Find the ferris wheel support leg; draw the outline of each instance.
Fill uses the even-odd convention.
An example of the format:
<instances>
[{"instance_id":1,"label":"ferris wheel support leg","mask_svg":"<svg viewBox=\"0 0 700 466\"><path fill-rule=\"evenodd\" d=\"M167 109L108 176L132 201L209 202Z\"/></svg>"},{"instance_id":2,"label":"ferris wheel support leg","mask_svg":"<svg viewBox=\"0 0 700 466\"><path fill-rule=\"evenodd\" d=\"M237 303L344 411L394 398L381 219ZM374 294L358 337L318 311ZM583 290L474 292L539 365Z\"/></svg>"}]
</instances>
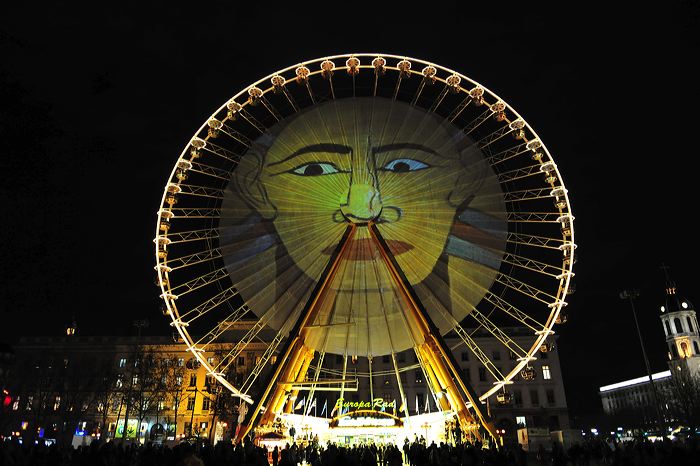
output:
<instances>
[{"instance_id":1,"label":"ferris wheel support leg","mask_svg":"<svg viewBox=\"0 0 700 466\"><path fill-rule=\"evenodd\" d=\"M305 347L304 346L304 351L301 357L301 363L299 369L295 375L292 371L292 380L299 382L304 381L310 365L314 356L314 351ZM285 409L284 408L285 413L292 413L294 409L295 403L299 393L299 389L291 390L291 395ZM307 409L305 405L303 409Z\"/></svg>"},{"instance_id":2,"label":"ferris wheel support leg","mask_svg":"<svg viewBox=\"0 0 700 466\"><path fill-rule=\"evenodd\" d=\"M445 388L448 400L456 413L461 424L465 427L476 417L492 438L493 444L497 446L495 428L487 413L483 411L479 398L468 382L464 380L459 370L459 366L441 335L439 330L423 305L415 291L406 277L375 224L370 224L370 230L371 236L379 248L381 255L387 266L393 280L402 294L406 305L405 315L407 320L415 325L424 336L426 341L422 346L425 354L429 361L440 386ZM472 416L466 406L465 396L469 401L476 416Z\"/></svg>"},{"instance_id":3,"label":"ferris wheel support leg","mask_svg":"<svg viewBox=\"0 0 700 466\"><path fill-rule=\"evenodd\" d=\"M294 380L303 380L307 372L300 370L305 366L307 370L314 353L304 345L305 328L313 322L317 315L320 306L328 292L329 286L337 272L342 258L355 231L355 226L350 223L324 270L318 282L290 333L284 347L281 351L277 363L255 408L249 414L249 418L234 442L237 443L252 431L259 415L264 413L258 425L269 425L284 408L284 401L289 388L289 384L279 383ZM305 358L310 358L306 364Z\"/></svg>"}]
</instances>

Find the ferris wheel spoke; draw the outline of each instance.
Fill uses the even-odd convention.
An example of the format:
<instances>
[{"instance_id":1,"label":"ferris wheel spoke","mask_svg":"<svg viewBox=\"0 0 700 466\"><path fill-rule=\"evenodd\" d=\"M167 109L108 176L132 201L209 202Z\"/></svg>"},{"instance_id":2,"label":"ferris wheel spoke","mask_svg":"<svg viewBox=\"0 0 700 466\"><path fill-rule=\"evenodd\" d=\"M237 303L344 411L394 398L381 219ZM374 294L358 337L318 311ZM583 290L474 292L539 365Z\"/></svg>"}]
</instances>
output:
<instances>
[{"instance_id":1,"label":"ferris wheel spoke","mask_svg":"<svg viewBox=\"0 0 700 466\"><path fill-rule=\"evenodd\" d=\"M217 208L203 207L199 207L177 208L174 207L166 209L173 214L172 219L217 219L221 217L221 210Z\"/></svg>"},{"instance_id":2,"label":"ferris wheel spoke","mask_svg":"<svg viewBox=\"0 0 700 466\"><path fill-rule=\"evenodd\" d=\"M214 248L177 258L168 259L165 263L173 271L218 259L223 256L218 248Z\"/></svg>"},{"instance_id":3,"label":"ferris wheel spoke","mask_svg":"<svg viewBox=\"0 0 700 466\"><path fill-rule=\"evenodd\" d=\"M276 75L272 77L271 81L273 85L275 94L283 94L286 99L293 109L295 113L299 113L300 109L296 101L287 86L287 82L285 78L280 75Z\"/></svg>"},{"instance_id":4,"label":"ferris wheel spoke","mask_svg":"<svg viewBox=\"0 0 700 466\"><path fill-rule=\"evenodd\" d=\"M506 213L508 223L509 222L522 223L561 223L562 214L559 212L522 212L510 211Z\"/></svg>"},{"instance_id":5,"label":"ferris wheel spoke","mask_svg":"<svg viewBox=\"0 0 700 466\"><path fill-rule=\"evenodd\" d=\"M264 95L260 97L260 100L266 109L273 117L278 122L282 121L284 117L280 114L278 110L271 104L267 98Z\"/></svg>"},{"instance_id":6,"label":"ferris wheel spoke","mask_svg":"<svg viewBox=\"0 0 700 466\"><path fill-rule=\"evenodd\" d=\"M519 168L505 172L501 172L497 174L498 179L500 183L504 183L513 181L529 177L534 175L541 174L540 168L540 164L536 164L527 167Z\"/></svg>"},{"instance_id":7,"label":"ferris wheel spoke","mask_svg":"<svg viewBox=\"0 0 700 466\"><path fill-rule=\"evenodd\" d=\"M491 110L489 106L484 111L462 129L462 132L469 135L486 121L491 116L493 112Z\"/></svg>"},{"instance_id":8,"label":"ferris wheel spoke","mask_svg":"<svg viewBox=\"0 0 700 466\"><path fill-rule=\"evenodd\" d=\"M242 133L236 130L229 124L229 120L225 120L222 125L220 131L231 140L235 141L237 143L242 145L247 148L250 148L252 145L252 140ZM236 159L240 159L240 156L230 151L229 151Z\"/></svg>"},{"instance_id":9,"label":"ferris wheel spoke","mask_svg":"<svg viewBox=\"0 0 700 466\"><path fill-rule=\"evenodd\" d=\"M522 324L536 332L541 331L547 327L526 313L518 309L514 306L490 291L487 291L484 296L484 300L485 300Z\"/></svg>"},{"instance_id":10,"label":"ferris wheel spoke","mask_svg":"<svg viewBox=\"0 0 700 466\"><path fill-rule=\"evenodd\" d=\"M264 134L266 130L265 125L261 124L256 118L251 115L245 107L246 106L242 106L238 112L243 118L247 122L254 128L262 134Z\"/></svg>"},{"instance_id":11,"label":"ferris wheel spoke","mask_svg":"<svg viewBox=\"0 0 700 466\"><path fill-rule=\"evenodd\" d=\"M521 233L516 233L512 232L507 234L506 242L510 244L519 245L530 246L538 248L553 249L559 249L564 242L565 241L560 238L532 235Z\"/></svg>"},{"instance_id":12,"label":"ferris wheel spoke","mask_svg":"<svg viewBox=\"0 0 700 466\"><path fill-rule=\"evenodd\" d=\"M452 328L465 346L474 354L477 359L493 377L497 380L503 380L503 375L500 371L486 354L469 334L456 320ZM451 351L455 349L460 345L459 343L451 347Z\"/></svg>"},{"instance_id":13,"label":"ferris wheel spoke","mask_svg":"<svg viewBox=\"0 0 700 466\"><path fill-rule=\"evenodd\" d=\"M207 285L218 282L224 278L228 277L228 271L224 268L220 268L213 271L197 277L170 289L171 293L178 296L178 298Z\"/></svg>"},{"instance_id":14,"label":"ferris wheel spoke","mask_svg":"<svg viewBox=\"0 0 700 466\"><path fill-rule=\"evenodd\" d=\"M504 201L510 203L515 202L526 201L530 201L555 197L552 194L553 187L547 187L545 188L533 189L529 189L517 191L512 191L504 195Z\"/></svg>"},{"instance_id":15,"label":"ferris wheel spoke","mask_svg":"<svg viewBox=\"0 0 700 466\"><path fill-rule=\"evenodd\" d=\"M224 373L228 368L237 358L250 344L267 325L267 321L259 320L258 319L248 331L236 344L231 350L227 352L224 360L228 361L222 367L223 360L214 368L217 370Z\"/></svg>"},{"instance_id":16,"label":"ferris wheel spoke","mask_svg":"<svg viewBox=\"0 0 700 466\"><path fill-rule=\"evenodd\" d=\"M496 277L495 281L509 288L519 292L524 295L548 305L556 300L557 298L531 285L525 283L512 277L507 276L501 273L499 273Z\"/></svg>"},{"instance_id":17,"label":"ferris wheel spoke","mask_svg":"<svg viewBox=\"0 0 700 466\"><path fill-rule=\"evenodd\" d=\"M180 321L188 325L195 319L187 320L186 319L192 316L199 317L204 315L233 298L239 296L239 291L233 286L229 286L215 295L180 315Z\"/></svg>"},{"instance_id":18,"label":"ferris wheel spoke","mask_svg":"<svg viewBox=\"0 0 700 466\"><path fill-rule=\"evenodd\" d=\"M229 162L236 164L240 161L241 155L234 152L219 145L214 143L210 137L206 142L206 144L203 149L208 153L215 155ZM225 131L224 134L229 135Z\"/></svg>"},{"instance_id":19,"label":"ferris wheel spoke","mask_svg":"<svg viewBox=\"0 0 700 466\"><path fill-rule=\"evenodd\" d=\"M476 146L480 149L483 150L490 146L501 139L505 136L513 132L513 129L507 124L499 128L488 135L484 136L476 142Z\"/></svg>"},{"instance_id":20,"label":"ferris wheel spoke","mask_svg":"<svg viewBox=\"0 0 700 466\"><path fill-rule=\"evenodd\" d=\"M245 393L249 392L252 388L257 379L285 337L285 335L280 329L276 334L274 338L267 346L263 354L262 354L260 362L256 364L244 382L241 387L241 391Z\"/></svg>"},{"instance_id":21,"label":"ferris wheel spoke","mask_svg":"<svg viewBox=\"0 0 700 466\"><path fill-rule=\"evenodd\" d=\"M181 184L176 185L180 188L178 195L187 195L200 197L204 197L219 200L224 198L224 194L222 189L180 183Z\"/></svg>"},{"instance_id":22,"label":"ferris wheel spoke","mask_svg":"<svg viewBox=\"0 0 700 466\"><path fill-rule=\"evenodd\" d=\"M199 173L220 180L228 182L231 177L233 166L231 170L226 170L219 168L214 167L204 164L200 162L191 162L192 167L189 170L192 172Z\"/></svg>"},{"instance_id":23,"label":"ferris wheel spoke","mask_svg":"<svg viewBox=\"0 0 700 466\"><path fill-rule=\"evenodd\" d=\"M168 233L168 238L170 241L170 245L175 244L195 241L215 239L219 237L219 233L218 229L209 228L207 229L193 230L180 232Z\"/></svg>"},{"instance_id":24,"label":"ferris wheel spoke","mask_svg":"<svg viewBox=\"0 0 700 466\"><path fill-rule=\"evenodd\" d=\"M217 342L218 338L242 319L249 311L246 305L244 305L237 308L217 324L210 330L199 338L194 344L199 347L204 351L206 351L209 344Z\"/></svg>"},{"instance_id":25,"label":"ferris wheel spoke","mask_svg":"<svg viewBox=\"0 0 700 466\"><path fill-rule=\"evenodd\" d=\"M455 88L445 83L444 87L434 101L429 110L430 113L435 113L442 102L449 92Z\"/></svg>"},{"instance_id":26,"label":"ferris wheel spoke","mask_svg":"<svg viewBox=\"0 0 700 466\"><path fill-rule=\"evenodd\" d=\"M505 253L502 260L507 263L548 276L557 278L561 273L561 265L556 266L510 253Z\"/></svg>"},{"instance_id":27,"label":"ferris wheel spoke","mask_svg":"<svg viewBox=\"0 0 700 466\"><path fill-rule=\"evenodd\" d=\"M510 351L519 358L526 357L528 353L495 324L485 315L475 308L468 314L468 315L487 331Z\"/></svg>"},{"instance_id":28,"label":"ferris wheel spoke","mask_svg":"<svg viewBox=\"0 0 700 466\"><path fill-rule=\"evenodd\" d=\"M486 157L486 161L492 166L493 166L511 159L523 154L532 153L527 147L525 142L516 145L507 149L501 151L490 155Z\"/></svg>"},{"instance_id":29,"label":"ferris wheel spoke","mask_svg":"<svg viewBox=\"0 0 700 466\"><path fill-rule=\"evenodd\" d=\"M473 99L469 95L463 99L451 112L446 119L450 122L454 122L455 119L458 118L461 113L469 106Z\"/></svg>"}]
</instances>

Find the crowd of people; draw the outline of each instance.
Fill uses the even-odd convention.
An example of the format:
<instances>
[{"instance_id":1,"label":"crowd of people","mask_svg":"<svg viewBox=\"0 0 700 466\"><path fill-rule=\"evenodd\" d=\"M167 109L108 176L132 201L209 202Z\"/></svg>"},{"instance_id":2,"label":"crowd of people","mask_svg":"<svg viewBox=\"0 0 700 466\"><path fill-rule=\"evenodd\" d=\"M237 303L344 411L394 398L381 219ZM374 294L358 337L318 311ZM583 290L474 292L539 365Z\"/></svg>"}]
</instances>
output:
<instances>
[{"instance_id":1,"label":"crowd of people","mask_svg":"<svg viewBox=\"0 0 700 466\"><path fill-rule=\"evenodd\" d=\"M306 464L313 466L472 466L483 465L506 466L590 466L613 465L627 466L678 465L696 465L700 463L700 452L696 441L673 442L669 440L654 442L643 440L621 443L608 442L598 439L575 444L566 449L556 442L527 453L519 444L498 449L483 449L480 444L465 443L456 446L444 444L428 443L419 439L402 445L357 445L349 447L329 443L325 445L310 444L304 447L293 442L280 449L276 447L272 452L248 441L236 446L226 442L219 442L215 446L190 444L184 442L173 447L151 444L124 445L118 442L94 442L90 445L74 448L69 445L19 444L16 440L0 442L0 466L271 466L294 466Z\"/></svg>"}]
</instances>

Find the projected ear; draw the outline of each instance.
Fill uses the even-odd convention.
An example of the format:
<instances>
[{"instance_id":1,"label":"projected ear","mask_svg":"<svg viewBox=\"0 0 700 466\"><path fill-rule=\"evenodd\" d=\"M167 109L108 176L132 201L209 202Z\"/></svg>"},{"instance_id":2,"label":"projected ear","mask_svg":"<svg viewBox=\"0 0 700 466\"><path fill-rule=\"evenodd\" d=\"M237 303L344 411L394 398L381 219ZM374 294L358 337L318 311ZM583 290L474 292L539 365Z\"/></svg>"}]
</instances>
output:
<instances>
[{"instance_id":1,"label":"projected ear","mask_svg":"<svg viewBox=\"0 0 700 466\"><path fill-rule=\"evenodd\" d=\"M277 209L269 200L266 189L261 179L262 171L267 147L254 143L246 154L242 157L234 173L234 181L236 189L247 204L264 218L268 220L274 219L277 214Z\"/></svg>"}]
</instances>

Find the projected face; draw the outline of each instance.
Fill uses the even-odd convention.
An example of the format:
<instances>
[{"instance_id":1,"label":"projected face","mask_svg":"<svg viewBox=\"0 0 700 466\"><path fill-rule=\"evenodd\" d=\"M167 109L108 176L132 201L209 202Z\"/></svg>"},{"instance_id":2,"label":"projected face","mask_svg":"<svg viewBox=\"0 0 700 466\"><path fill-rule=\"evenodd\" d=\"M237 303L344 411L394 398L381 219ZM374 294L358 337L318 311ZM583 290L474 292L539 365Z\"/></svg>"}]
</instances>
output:
<instances>
[{"instance_id":1,"label":"projected face","mask_svg":"<svg viewBox=\"0 0 700 466\"><path fill-rule=\"evenodd\" d=\"M257 139L238 164L222 205L219 246L234 285L254 313L273 329L294 321L320 279L349 224L357 225L327 289L329 293L318 306L315 325L340 324L308 333L305 345L336 354L386 354L413 346L417 333L405 324L405 301L367 225L375 224L396 261L441 332L451 329L451 318L462 320L490 287L500 265L506 228L502 191L482 152L464 135L433 114L401 102L380 98L344 99L321 104L294 116Z\"/></svg>"},{"instance_id":2,"label":"projected face","mask_svg":"<svg viewBox=\"0 0 700 466\"><path fill-rule=\"evenodd\" d=\"M479 188L483 172L475 162L470 170L469 151L463 141L457 140L433 116L402 103L385 103L379 106L370 100L348 100L326 104L295 119L282 130L267 149L249 192L258 194L253 201L261 215L270 220L295 263L311 277L316 277L327 261L319 261L317 252L328 259L348 223L362 225L375 222L411 284L423 281L432 270L444 250L457 210ZM373 259L377 251L367 243L371 241L367 228L358 228L351 245L351 260L362 261Z\"/></svg>"}]
</instances>

